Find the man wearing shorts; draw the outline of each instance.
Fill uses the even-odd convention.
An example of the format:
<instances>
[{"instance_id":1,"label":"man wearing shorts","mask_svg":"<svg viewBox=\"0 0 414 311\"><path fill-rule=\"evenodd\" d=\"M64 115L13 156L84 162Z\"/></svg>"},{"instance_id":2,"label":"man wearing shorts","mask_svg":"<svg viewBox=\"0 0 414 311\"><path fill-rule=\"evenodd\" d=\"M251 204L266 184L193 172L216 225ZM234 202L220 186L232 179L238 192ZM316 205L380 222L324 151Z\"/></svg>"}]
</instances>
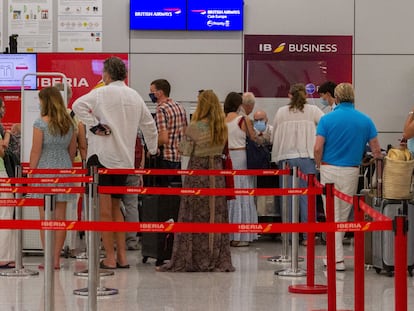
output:
<instances>
[{"instance_id":1,"label":"man wearing shorts","mask_svg":"<svg viewBox=\"0 0 414 311\"><path fill-rule=\"evenodd\" d=\"M119 57L110 57L104 61L102 78L105 86L93 90L75 101L72 108L75 113L88 129L88 142L87 163L88 167L93 166L112 169L121 168L134 168L134 161L136 137L139 127L143 134L150 154L156 154L158 137L155 122L142 97L134 90L123 83L127 76L127 71L124 63ZM106 269L129 268L126 256L125 232L112 232L104 231L101 236L106 254L106 258L100 262L100 267ZM124 220L120 207L120 200L123 194L99 194L100 210L100 221L117 222L123 222ZM98 185L103 186L125 186L127 175L108 175L100 175ZM114 246L116 242L116 253Z\"/></svg>"}]
</instances>

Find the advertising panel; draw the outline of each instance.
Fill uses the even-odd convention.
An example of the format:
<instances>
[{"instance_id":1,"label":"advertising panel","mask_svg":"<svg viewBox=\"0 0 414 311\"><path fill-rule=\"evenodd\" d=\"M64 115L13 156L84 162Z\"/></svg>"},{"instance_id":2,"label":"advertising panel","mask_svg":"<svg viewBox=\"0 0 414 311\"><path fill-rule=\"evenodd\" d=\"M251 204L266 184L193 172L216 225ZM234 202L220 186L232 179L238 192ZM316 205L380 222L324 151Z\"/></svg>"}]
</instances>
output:
<instances>
[{"instance_id":1,"label":"advertising panel","mask_svg":"<svg viewBox=\"0 0 414 311\"><path fill-rule=\"evenodd\" d=\"M245 77L245 89L252 92L258 97L287 97L290 85L296 83L304 83L307 87L308 96L318 97L317 89L320 84L328 80L338 83L343 82L352 82L352 36L315 36L261 35L245 35L244 41L245 51L244 67Z\"/></svg>"},{"instance_id":2,"label":"advertising panel","mask_svg":"<svg viewBox=\"0 0 414 311\"><path fill-rule=\"evenodd\" d=\"M243 0L188 0L188 30L207 30L218 31L216 30L225 31L239 31L243 30Z\"/></svg>"},{"instance_id":3,"label":"advertising panel","mask_svg":"<svg viewBox=\"0 0 414 311\"><path fill-rule=\"evenodd\" d=\"M160 0L156 1L150 0L130 0L130 30L186 30L186 0Z\"/></svg>"}]
</instances>

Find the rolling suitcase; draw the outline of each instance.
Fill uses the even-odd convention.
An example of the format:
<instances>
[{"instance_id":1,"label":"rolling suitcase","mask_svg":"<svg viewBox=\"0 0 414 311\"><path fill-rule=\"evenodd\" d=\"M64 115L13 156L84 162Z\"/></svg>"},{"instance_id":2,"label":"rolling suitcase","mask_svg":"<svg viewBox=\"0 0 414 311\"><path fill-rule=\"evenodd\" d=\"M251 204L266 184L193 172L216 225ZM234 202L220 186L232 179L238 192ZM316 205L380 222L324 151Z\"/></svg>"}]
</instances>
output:
<instances>
[{"instance_id":1,"label":"rolling suitcase","mask_svg":"<svg viewBox=\"0 0 414 311\"><path fill-rule=\"evenodd\" d=\"M414 262L414 205L413 201L406 199L388 199L382 198L383 191L382 190L383 160L376 160L376 180L377 196L374 200L374 208L378 211L391 219L400 214L407 215L409 225L408 226L407 269L410 276L413 276ZM376 272L379 273L384 269L390 277L393 275L394 267L394 231L372 231L372 258L373 266Z\"/></svg>"},{"instance_id":2,"label":"rolling suitcase","mask_svg":"<svg viewBox=\"0 0 414 311\"><path fill-rule=\"evenodd\" d=\"M176 222L178 218L178 214L180 202L180 196L176 195L143 195L139 213L141 222ZM141 262L146 263L149 257L156 259L156 266L162 265L164 261L171 258L174 237L173 233L158 233L142 232L141 237L141 250L143 258ZM149 178L148 182L151 186L155 186L157 178ZM171 183L169 187L181 187L181 183Z\"/></svg>"},{"instance_id":3,"label":"rolling suitcase","mask_svg":"<svg viewBox=\"0 0 414 311\"><path fill-rule=\"evenodd\" d=\"M408 220L409 224L408 231L407 268L410 276L413 276L414 262L414 203L408 200L401 200L381 199L375 207L376 210L392 219L396 216L400 214L408 215ZM379 273L383 270L385 270L389 276L392 276L394 269L394 231L372 231L372 254L373 266L376 272Z\"/></svg>"}]
</instances>

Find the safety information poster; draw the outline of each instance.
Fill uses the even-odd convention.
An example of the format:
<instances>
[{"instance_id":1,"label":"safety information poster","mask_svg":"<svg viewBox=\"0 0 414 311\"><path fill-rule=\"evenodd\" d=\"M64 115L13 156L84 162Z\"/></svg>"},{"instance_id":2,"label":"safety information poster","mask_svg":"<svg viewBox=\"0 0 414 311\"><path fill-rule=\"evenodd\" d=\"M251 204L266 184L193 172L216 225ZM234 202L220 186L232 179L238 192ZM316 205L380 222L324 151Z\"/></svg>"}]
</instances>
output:
<instances>
[{"instance_id":1,"label":"safety information poster","mask_svg":"<svg viewBox=\"0 0 414 311\"><path fill-rule=\"evenodd\" d=\"M17 35L17 52L21 53L32 52L51 52L53 45L53 27L52 0L8 0L8 36L13 35Z\"/></svg>"},{"instance_id":2,"label":"safety information poster","mask_svg":"<svg viewBox=\"0 0 414 311\"><path fill-rule=\"evenodd\" d=\"M103 19L102 4L102 0L85 0L81 1L77 0L59 0L58 5L58 52L102 52L102 23Z\"/></svg>"}]
</instances>

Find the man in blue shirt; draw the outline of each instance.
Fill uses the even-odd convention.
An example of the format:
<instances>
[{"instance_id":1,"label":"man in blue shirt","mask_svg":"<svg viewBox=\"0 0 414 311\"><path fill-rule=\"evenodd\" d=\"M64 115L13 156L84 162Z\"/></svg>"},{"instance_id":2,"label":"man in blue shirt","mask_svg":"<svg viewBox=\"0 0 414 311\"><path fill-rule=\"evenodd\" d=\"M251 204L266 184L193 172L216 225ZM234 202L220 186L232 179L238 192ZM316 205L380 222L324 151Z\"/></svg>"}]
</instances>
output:
<instances>
[{"instance_id":1,"label":"man in blue shirt","mask_svg":"<svg viewBox=\"0 0 414 311\"><path fill-rule=\"evenodd\" d=\"M322 117L317 127L316 136L316 140L314 148L314 155L317 168L320 168L321 184L334 183L335 189L350 196L355 195L357 191L359 172L359 166L362 160L366 144L368 143L375 158L381 157L381 150L377 136L377 131L375 126L371 119L366 115L355 109L354 102L354 91L352 85L348 83L341 83L335 89L334 94L337 105L334 111ZM335 197L334 208L335 218L335 222L346 222L352 207L353 206ZM336 267L337 271L344 271L345 269L342 240L345 232L335 232L336 258Z\"/></svg>"}]
</instances>

